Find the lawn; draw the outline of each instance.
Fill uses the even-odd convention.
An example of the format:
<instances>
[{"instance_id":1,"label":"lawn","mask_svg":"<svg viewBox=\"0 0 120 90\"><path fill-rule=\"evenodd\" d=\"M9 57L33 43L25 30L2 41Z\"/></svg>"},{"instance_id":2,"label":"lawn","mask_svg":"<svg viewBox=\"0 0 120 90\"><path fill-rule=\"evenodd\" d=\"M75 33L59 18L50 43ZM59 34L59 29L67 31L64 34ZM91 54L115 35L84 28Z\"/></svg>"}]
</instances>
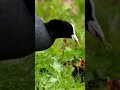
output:
<instances>
[{"instance_id":1,"label":"lawn","mask_svg":"<svg viewBox=\"0 0 120 90\"><path fill-rule=\"evenodd\" d=\"M76 62L80 60L81 59L85 59L85 27L84 22L85 16L84 9L84 0L36 0L35 9L35 13L45 22L46 22L52 19L60 19L65 20L71 23L75 26L75 31L80 42L80 45L78 45L73 41L70 39L57 39L52 47L44 51L40 51L35 53L35 90L85 90L85 85L84 83L80 83L80 79L76 81L71 75L72 72L74 68L71 66L64 66L63 63L65 63L67 61L72 61L74 60Z\"/></svg>"}]
</instances>

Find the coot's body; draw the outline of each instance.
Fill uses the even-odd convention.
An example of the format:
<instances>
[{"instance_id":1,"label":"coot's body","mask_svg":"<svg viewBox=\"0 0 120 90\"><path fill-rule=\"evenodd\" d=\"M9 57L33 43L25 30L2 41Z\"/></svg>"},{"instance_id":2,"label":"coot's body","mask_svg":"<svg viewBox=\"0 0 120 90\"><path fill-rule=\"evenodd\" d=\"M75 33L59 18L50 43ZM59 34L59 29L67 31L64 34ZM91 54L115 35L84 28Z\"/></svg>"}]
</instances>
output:
<instances>
[{"instance_id":1,"label":"coot's body","mask_svg":"<svg viewBox=\"0 0 120 90\"><path fill-rule=\"evenodd\" d=\"M50 36L49 33L48 33L46 28L42 20L37 16L35 16L35 30L36 28L35 33L35 50L37 51L41 51L47 49L53 44L54 40L52 41Z\"/></svg>"},{"instance_id":2,"label":"coot's body","mask_svg":"<svg viewBox=\"0 0 120 90\"><path fill-rule=\"evenodd\" d=\"M34 30L34 18L32 18L32 16L29 11L30 11L23 0L0 0L0 60L14 58L19 58L17 57L28 55L28 54L33 52L34 48L34 35L35 37ZM33 8L35 7L30 6Z\"/></svg>"}]
</instances>

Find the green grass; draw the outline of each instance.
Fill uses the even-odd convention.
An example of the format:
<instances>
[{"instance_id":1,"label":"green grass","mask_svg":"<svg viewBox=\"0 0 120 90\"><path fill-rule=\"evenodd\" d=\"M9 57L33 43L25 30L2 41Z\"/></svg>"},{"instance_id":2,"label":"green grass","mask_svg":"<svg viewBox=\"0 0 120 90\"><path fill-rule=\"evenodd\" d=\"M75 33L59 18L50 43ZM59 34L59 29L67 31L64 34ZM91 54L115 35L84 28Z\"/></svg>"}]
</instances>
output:
<instances>
[{"instance_id":1,"label":"green grass","mask_svg":"<svg viewBox=\"0 0 120 90\"><path fill-rule=\"evenodd\" d=\"M77 58L77 62L80 58L84 59L85 57L85 36L84 17L84 0L76 0L73 5L67 5L67 6L62 4L62 0L48 0L44 1L40 0L35 4L35 10L37 15L42 18L44 22L46 22L52 19L60 19L65 20L74 24L76 33L80 42L80 45L78 45L73 41L71 39L67 39L67 45L64 44L63 39L57 39L52 47L44 51L36 52L35 57L35 89L38 90L85 90L85 88L84 83L80 83L80 80L76 81L75 81L71 75L72 71L73 71L73 67L69 66L63 66L63 63L67 61L73 61L75 56ZM45 72L40 72L41 68L45 68ZM76 13L74 13L74 7Z\"/></svg>"},{"instance_id":2,"label":"green grass","mask_svg":"<svg viewBox=\"0 0 120 90\"><path fill-rule=\"evenodd\" d=\"M26 57L13 60L10 60L0 61L0 90L34 90L34 86L35 80L34 81L35 73L34 75L35 70L34 67L35 69L34 62L34 55L32 54L28 56L26 56Z\"/></svg>"}]
</instances>

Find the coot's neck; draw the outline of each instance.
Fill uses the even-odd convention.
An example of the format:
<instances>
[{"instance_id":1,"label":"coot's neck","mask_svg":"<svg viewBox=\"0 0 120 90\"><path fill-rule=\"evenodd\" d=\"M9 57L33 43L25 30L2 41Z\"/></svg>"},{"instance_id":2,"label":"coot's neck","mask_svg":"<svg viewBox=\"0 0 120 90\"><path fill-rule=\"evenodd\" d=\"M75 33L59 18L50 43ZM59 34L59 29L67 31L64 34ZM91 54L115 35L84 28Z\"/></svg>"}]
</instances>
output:
<instances>
[{"instance_id":1,"label":"coot's neck","mask_svg":"<svg viewBox=\"0 0 120 90\"><path fill-rule=\"evenodd\" d=\"M51 42L52 40L54 44L55 39L57 38L57 34L54 28L49 25L48 23L44 23L45 27L49 34L51 38Z\"/></svg>"},{"instance_id":2,"label":"coot's neck","mask_svg":"<svg viewBox=\"0 0 120 90\"><path fill-rule=\"evenodd\" d=\"M35 33L35 51L40 51L45 50L52 46L55 40L55 38L49 34L53 34L49 32L48 31L45 25L45 24L42 26L45 26L43 32L39 32L36 28Z\"/></svg>"}]
</instances>

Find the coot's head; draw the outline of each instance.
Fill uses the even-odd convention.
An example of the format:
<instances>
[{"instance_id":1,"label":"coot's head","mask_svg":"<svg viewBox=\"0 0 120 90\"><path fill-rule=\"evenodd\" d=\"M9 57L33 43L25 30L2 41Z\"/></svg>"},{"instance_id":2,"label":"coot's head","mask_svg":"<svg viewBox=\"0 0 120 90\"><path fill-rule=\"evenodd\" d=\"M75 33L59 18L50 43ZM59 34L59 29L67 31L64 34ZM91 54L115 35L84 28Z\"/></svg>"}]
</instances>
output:
<instances>
[{"instance_id":1,"label":"coot's head","mask_svg":"<svg viewBox=\"0 0 120 90\"><path fill-rule=\"evenodd\" d=\"M66 21L54 19L55 20L48 21L50 22L45 23L45 26L51 36L52 39L61 38L72 38L75 42L79 43L79 42L74 30L74 26L68 22Z\"/></svg>"}]
</instances>

